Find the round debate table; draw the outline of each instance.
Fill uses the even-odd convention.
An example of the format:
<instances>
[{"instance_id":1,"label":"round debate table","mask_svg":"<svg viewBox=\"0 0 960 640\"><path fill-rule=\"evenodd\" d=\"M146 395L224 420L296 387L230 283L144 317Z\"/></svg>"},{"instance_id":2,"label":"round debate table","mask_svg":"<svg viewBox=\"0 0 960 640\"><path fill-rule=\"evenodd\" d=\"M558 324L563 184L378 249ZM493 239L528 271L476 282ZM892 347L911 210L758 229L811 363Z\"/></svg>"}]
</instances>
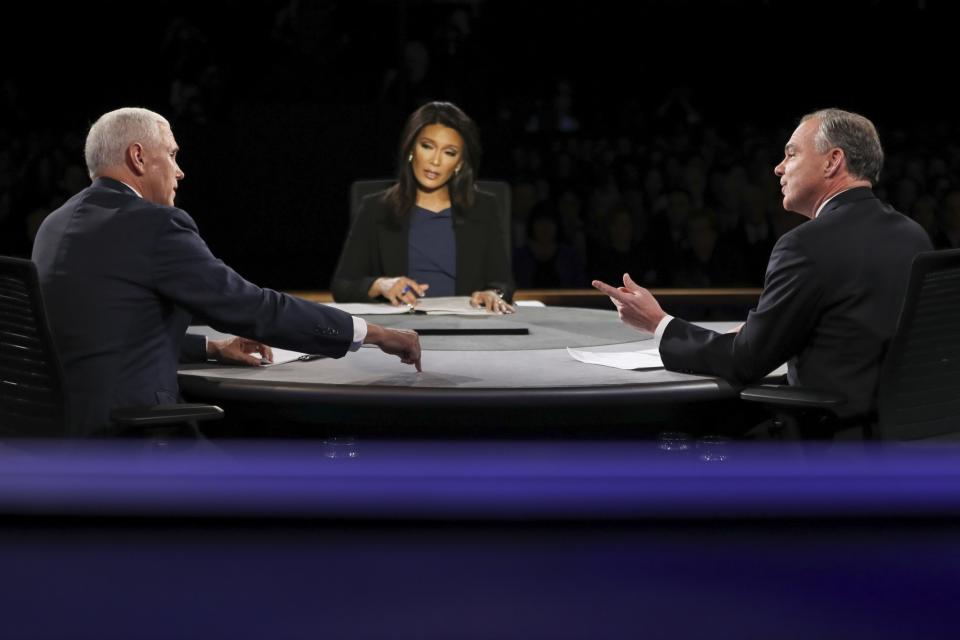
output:
<instances>
[{"instance_id":1,"label":"round debate table","mask_svg":"<svg viewBox=\"0 0 960 640\"><path fill-rule=\"evenodd\" d=\"M183 365L180 370L180 386L187 400L220 403L231 417L241 416L262 422L339 425L384 434L406 430L477 435L493 431L542 435L552 428L580 430L595 435L610 427L618 432L667 421L706 423L721 401L736 401L737 389L722 379L669 372L663 369L622 370L579 362L568 354L567 347L599 352L653 349L652 336L622 325L615 311L557 307L520 307L515 315L499 316L376 315L365 319L384 326L420 330L432 335L421 335L423 373L370 345L339 359L319 359L257 368L211 364ZM712 328L724 331L736 323L709 323ZM193 327L191 332L219 335L208 327Z\"/></svg>"}]
</instances>

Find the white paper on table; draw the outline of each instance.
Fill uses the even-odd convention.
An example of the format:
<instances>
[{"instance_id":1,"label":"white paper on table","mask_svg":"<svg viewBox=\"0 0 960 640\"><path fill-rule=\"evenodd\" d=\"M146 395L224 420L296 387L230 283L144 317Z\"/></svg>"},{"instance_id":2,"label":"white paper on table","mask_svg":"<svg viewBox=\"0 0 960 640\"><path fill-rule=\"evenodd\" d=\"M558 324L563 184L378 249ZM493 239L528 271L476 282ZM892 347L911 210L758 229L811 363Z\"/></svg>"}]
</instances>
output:
<instances>
[{"instance_id":1,"label":"white paper on table","mask_svg":"<svg viewBox=\"0 0 960 640\"><path fill-rule=\"evenodd\" d=\"M433 298L427 297L418 299L414 307L414 311L427 313L429 315L495 315L481 307L473 307L470 303L470 297L466 296L442 296Z\"/></svg>"},{"instance_id":2,"label":"white paper on table","mask_svg":"<svg viewBox=\"0 0 960 640\"><path fill-rule=\"evenodd\" d=\"M418 299L414 307L404 304L397 306L385 303L330 303L326 305L354 315L398 315L414 313L422 313L430 315L469 315L474 316L495 315L483 308L477 308L470 305L470 296L442 296L433 298L427 297Z\"/></svg>"},{"instance_id":3,"label":"white paper on table","mask_svg":"<svg viewBox=\"0 0 960 640\"><path fill-rule=\"evenodd\" d=\"M657 348L625 352L592 352L575 349L567 348L568 353L575 359L585 363L594 364L627 370L653 368L663 368L663 363Z\"/></svg>"},{"instance_id":4,"label":"white paper on table","mask_svg":"<svg viewBox=\"0 0 960 640\"><path fill-rule=\"evenodd\" d=\"M303 353L276 348L272 348L273 356L273 361L269 363L261 363L261 366L270 366L288 363L300 360L310 360L321 357L323 356L315 356ZM254 354L255 356L260 354Z\"/></svg>"},{"instance_id":5,"label":"white paper on table","mask_svg":"<svg viewBox=\"0 0 960 640\"><path fill-rule=\"evenodd\" d=\"M392 315L410 313L410 307L407 305L394 306L386 303L323 303L327 306L343 311L352 315Z\"/></svg>"}]
</instances>

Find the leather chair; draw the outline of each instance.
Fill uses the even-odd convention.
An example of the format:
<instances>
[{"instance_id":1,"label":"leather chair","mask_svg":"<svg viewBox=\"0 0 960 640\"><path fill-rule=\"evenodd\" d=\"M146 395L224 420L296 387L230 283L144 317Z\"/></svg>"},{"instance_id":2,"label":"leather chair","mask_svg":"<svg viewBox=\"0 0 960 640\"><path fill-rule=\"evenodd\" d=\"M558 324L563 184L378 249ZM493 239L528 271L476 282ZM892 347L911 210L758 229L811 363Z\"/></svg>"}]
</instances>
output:
<instances>
[{"instance_id":1,"label":"leather chair","mask_svg":"<svg viewBox=\"0 0 960 640\"><path fill-rule=\"evenodd\" d=\"M921 253L915 258L896 330L884 356L878 388L878 407L876 416L869 416L859 425L867 438L891 441L954 439L960 435L960 249ZM792 387L785 385L756 385L741 390L741 399L763 403L777 412L781 426L796 420L801 438L832 432L841 426L831 412L846 399L833 390Z\"/></svg>"}]
</instances>

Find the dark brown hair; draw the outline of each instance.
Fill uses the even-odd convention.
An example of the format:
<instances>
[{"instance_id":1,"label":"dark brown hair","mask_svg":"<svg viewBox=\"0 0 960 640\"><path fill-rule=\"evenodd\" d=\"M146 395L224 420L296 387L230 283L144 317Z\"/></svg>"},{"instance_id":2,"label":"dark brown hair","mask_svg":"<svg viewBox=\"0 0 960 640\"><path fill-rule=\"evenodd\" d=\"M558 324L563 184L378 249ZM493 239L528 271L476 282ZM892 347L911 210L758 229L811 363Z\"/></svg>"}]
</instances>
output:
<instances>
[{"instance_id":1,"label":"dark brown hair","mask_svg":"<svg viewBox=\"0 0 960 640\"><path fill-rule=\"evenodd\" d=\"M455 215L457 210L472 207L475 196L475 182L481 155L478 127L462 110L452 103L434 101L421 106L409 117L402 132L397 164L398 170L397 183L385 192L385 199L391 206L398 220L407 216L415 204L418 184L408 159L423 128L430 125L437 124L456 130L464 141L461 169L447 182Z\"/></svg>"}]
</instances>

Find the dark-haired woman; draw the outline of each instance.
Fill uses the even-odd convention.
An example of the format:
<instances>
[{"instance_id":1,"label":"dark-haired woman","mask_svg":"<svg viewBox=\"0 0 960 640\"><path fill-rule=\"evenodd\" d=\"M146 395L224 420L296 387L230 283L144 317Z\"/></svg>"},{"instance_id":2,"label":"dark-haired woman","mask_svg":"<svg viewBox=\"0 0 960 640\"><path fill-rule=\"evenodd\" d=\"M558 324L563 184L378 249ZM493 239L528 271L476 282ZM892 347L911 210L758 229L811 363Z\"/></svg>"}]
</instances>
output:
<instances>
[{"instance_id":1,"label":"dark-haired woman","mask_svg":"<svg viewBox=\"0 0 960 640\"><path fill-rule=\"evenodd\" d=\"M492 195L476 190L475 180L480 158L479 135L475 123L454 104L432 101L412 113L405 126L400 144L397 183L385 191L363 198L332 281L332 293L337 302L367 302L381 298L395 305L414 304L420 296L470 295L472 304L499 313L513 312L509 302L513 289L497 202Z\"/></svg>"}]
</instances>

